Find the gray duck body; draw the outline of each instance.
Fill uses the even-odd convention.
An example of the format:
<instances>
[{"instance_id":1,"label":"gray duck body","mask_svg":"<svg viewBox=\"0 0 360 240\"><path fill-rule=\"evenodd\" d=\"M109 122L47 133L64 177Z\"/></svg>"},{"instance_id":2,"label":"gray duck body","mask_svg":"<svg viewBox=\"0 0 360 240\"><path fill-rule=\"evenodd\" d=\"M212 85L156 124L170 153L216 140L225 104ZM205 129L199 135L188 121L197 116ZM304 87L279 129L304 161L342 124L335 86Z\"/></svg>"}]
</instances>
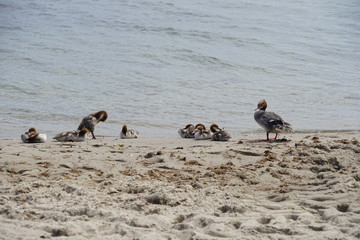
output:
<instances>
[{"instance_id":1,"label":"gray duck body","mask_svg":"<svg viewBox=\"0 0 360 240\"><path fill-rule=\"evenodd\" d=\"M276 133L275 140L276 138L278 133L286 132L290 132L293 131L291 125L283 120L279 115L273 112L266 112L267 104L265 100L261 100L258 104L258 108L256 110L254 114L254 118L257 123L264 129L265 129L267 134L267 138L269 141L269 136L268 138L269 133Z\"/></svg>"}]
</instances>

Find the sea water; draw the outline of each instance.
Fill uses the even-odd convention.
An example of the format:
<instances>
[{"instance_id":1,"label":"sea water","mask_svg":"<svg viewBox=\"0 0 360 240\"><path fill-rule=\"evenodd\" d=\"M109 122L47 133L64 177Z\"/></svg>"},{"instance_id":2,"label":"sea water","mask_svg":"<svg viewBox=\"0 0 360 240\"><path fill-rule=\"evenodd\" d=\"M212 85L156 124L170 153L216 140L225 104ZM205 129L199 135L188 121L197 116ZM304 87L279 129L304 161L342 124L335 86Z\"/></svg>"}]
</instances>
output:
<instances>
[{"instance_id":1,"label":"sea water","mask_svg":"<svg viewBox=\"0 0 360 240\"><path fill-rule=\"evenodd\" d=\"M47 1L39 0L1 0L0 8L0 138L17 138L29 128L34 127L52 137L56 133L75 129L86 114L105 109L110 116L107 121L98 125L94 134L108 136L118 136L122 125L139 130L142 137L177 137L176 130L190 123L218 124L234 135L255 131L260 128L253 119L253 114L259 100L265 98L268 103L268 110L276 112L293 125L294 130L339 130L360 128L360 4L358 0L341 1L331 0L288 0L268 1L236 0L216 1L184 0L178 1L164 0L138 1L122 0L104 0L100 1L70 0Z\"/></svg>"}]
</instances>

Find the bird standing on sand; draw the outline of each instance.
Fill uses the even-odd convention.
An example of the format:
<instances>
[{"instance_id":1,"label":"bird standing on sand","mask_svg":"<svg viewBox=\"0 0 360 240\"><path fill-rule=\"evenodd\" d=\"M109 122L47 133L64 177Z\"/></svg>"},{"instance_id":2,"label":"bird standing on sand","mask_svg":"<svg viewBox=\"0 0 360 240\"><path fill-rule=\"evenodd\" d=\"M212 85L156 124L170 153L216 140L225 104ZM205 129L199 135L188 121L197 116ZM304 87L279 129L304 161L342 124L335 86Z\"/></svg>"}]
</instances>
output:
<instances>
[{"instance_id":1,"label":"bird standing on sand","mask_svg":"<svg viewBox=\"0 0 360 240\"><path fill-rule=\"evenodd\" d=\"M78 130L87 129L92 135L93 139L97 139L96 138L94 134L95 125L101 121L103 122L107 119L108 115L106 111L102 110L94 113L92 113L83 118L82 121L78 127L77 131Z\"/></svg>"},{"instance_id":2,"label":"bird standing on sand","mask_svg":"<svg viewBox=\"0 0 360 240\"><path fill-rule=\"evenodd\" d=\"M45 143L47 139L47 138L46 134L39 134L36 129L37 128L30 128L28 131L21 135L21 138L24 143Z\"/></svg>"},{"instance_id":3,"label":"bird standing on sand","mask_svg":"<svg viewBox=\"0 0 360 240\"><path fill-rule=\"evenodd\" d=\"M212 137L211 137L213 141L227 141L231 138L230 134L226 131L222 129L219 128L217 124L212 124L210 127L210 129L212 133Z\"/></svg>"},{"instance_id":4,"label":"bird standing on sand","mask_svg":"<svg viewBox=\"0 0 360 240\"><path fill-rule=\"evenodd\" d=\"M139 134L139 132L135 130L129 129L128 130L127 125L123 125L122 130L120 133L120 138L123 139L129 139L138 138Z\"/></svg>"},{"instance_id":5,"label":"bird standing on sand","mask_svg":"<svg viewBox=\"0 0 360 240\"><path fill-rule=\"evenodd\" d=\"M178 134L183 138L194 138L195 132L195 128L193 124L188 124L183 128L178 130Z\"/></svg>"},{"instance_id":6,"label":"bird standing on sand","mask_svg":"<svg viewBox=\"0 0 360 240\"><path fill-rule=\"evenodd\" d=\"M266 132L267 140L271 140L269 138L269 133L276 133L275 137L275 141L279 133L285 132L289 132L293 131L291 125L283 120L280 116L272 112L269 112L265 111L267 107L267 102L263 99L259 101L257 108L255 111L254 116L255 121L264 129L266 130Z\"/></svg>"},{"instance_id":7,"label":"bird standing on sand","mask_svg":"<svg viewBox=\"0 0 360 240\"><path fill-rule=\"evenodd\" d=\"M60 133L56 135L53 139L55 139L61 142L76 142L85 141L86 137L86 135L88 132L88 130L84 128L85 129L79 130L77 130Z\"/></svg>"}]
</instances>

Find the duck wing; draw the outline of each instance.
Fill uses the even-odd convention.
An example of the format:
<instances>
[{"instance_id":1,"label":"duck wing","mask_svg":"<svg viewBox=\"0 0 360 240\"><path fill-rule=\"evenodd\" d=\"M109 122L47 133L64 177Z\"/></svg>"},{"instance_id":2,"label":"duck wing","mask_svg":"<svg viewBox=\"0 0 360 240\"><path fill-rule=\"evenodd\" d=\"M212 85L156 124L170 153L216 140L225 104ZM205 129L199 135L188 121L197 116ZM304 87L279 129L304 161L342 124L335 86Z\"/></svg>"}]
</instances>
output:
<instances>
[{"instance_id":1,"label":"duck wing","mask_svg":"<svg viewBox=\"0 0 360 240\"><path fill-rule=\"evenodd\" d=\"M266 128L272 131L286 131L284 132L292 131L291 125L283 120L278 114L271 112L266 112L260 117L260 121L266 126Z\"/></svg>"},{"instance_id":2,"label":"duck wing","mask_svg":"<svg viewBox=\"0 0 360 240\"><path fill-rule=\"evenodd\" d=\"M85 128L89 130L91 132L93 132L96 124L96 118L92 116L89 115L89 116L84 117L77 130L81 130Z\"/></svg>"},{"instance_id":3,"label":"duck wing","mask_svg":"<svg viewBox=\"0 0 360 240\"><path fill-rule=\"evenodd\" d=\"M231 137L229 133L223 130L220 130L218 131L214 133L213 132L212 139L214 141L228 141Z\"/></svg>"},{"instance_id":4,"label":"duck wing","mask_svg":"<svg viewBox=\"0 0 360 240\"><path fill-rule=\"evenodd\" d=\"M66 132L60 133L54 136L53 139L55 139L61 142L68 141L75 141L77 134L78 131L70 131Z\"/></svg>"}]
</instances>

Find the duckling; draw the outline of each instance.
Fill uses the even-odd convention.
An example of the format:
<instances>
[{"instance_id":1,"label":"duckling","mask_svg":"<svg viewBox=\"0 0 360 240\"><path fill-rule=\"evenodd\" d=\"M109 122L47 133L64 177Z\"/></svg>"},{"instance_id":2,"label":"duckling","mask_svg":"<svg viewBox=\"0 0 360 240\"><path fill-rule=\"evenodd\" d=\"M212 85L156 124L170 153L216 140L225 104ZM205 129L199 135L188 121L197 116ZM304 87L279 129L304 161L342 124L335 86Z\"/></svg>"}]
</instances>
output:
<instances>
[{"instance_id":1,"label":"duckling","mask_svg":"<svg viewBox=\"0 0 360 240\"><path fill-rule=\"evenodd\" d=\"M198 124L194 127L196 128L195 134L194 136L195 140L204 140L211 139L211 132L205 128L206 127L202 124Z\"/></svg>"},{"instance_id":2,"label":"duckling","mask_svg":"<svg viewBox=\"0 0 360 240\"><path fill-rule=\"evenodd\" d=\"M88 130L84 128L85 129L79 130L77 130L60 133L56 135L53 139L56 139L57 141L64 142L76 142L85 141L86 137L86 135L88 132Z\"/></svg>"},{"instance_id":3,"label":"duckling","mask_svg":"<svg viewBox=\"0 0 360 240\"><path fill-rule=\"evenodd\" d=\"M188 124L184 127L186 128L180 129L178 131L179 135L183 138L194 138L195 132L195 128L192 124Z\"/></svg>"},{"instance_id":4,"label":"duckling","mask_svg":"<svg viewBox=\"0 0 360 240\"><path fill-rule=\"evenodd\" d=\"M265 99L263 99L259 101L257 108L255 111L254 116L255 121L264 129L265 129L266 133L267 140L271 140L269 138L269 133L274 133L276 134L274 139L276 140L278 135L278 133L287 132L292 132L293 130L290 124L286 122L278 115L276 113L270 112L265 111L267 107L267 103Z\"/></svg>"},{"instance_id":5,"label":"duckling","mask_svg":"<svg viewBox=\"0 0 360 240\"><path fill-rule=\"evenodd\" d=\"M24 143L45 143L47 139L47 138L46 134L39 134L36 129L37 128L30 128L28 131L21 135L21 138Z\"/></svg>"},{"instance_id":6,"label":"duckling","mask_svg":"<svg viewBox=\"0 0 360 240\"><path fill-rule=\"evenodd\" d=\"M96 138L94 134L95 125L101 121L104 122L108 117L108 115L106 111L102 110L100 111L93 113L90 114L83 118L82 121L78 127L77 131L78 130L81 130L85 128L92 134L93 139L97 139Z\"/></svg>"},{"instance_id":7,"label":"duckling","mask_svg":"<svg viewBox=\"0 0 360 240\"><path fill-rule=\"evenodd\" d=\"M210 127L211 132L213 133L212 136L212 140L215 141L227 141L231 138L230 134L226 131L222 129L219 128L217 124L212 124Z\"/></svg>"},{"instance_id":8,"label":"duckling","mask_svg":"<svg viewBox=\"0 0 360 240\"><path fill-rule=\"evenodd\" d=\"M139 132L135 130L129 129L128 131L127 125L123 125L122 130L120 133L120 138L123 139L129 139L138 138L139 134Z\"/></svg>"}]
</instances>

